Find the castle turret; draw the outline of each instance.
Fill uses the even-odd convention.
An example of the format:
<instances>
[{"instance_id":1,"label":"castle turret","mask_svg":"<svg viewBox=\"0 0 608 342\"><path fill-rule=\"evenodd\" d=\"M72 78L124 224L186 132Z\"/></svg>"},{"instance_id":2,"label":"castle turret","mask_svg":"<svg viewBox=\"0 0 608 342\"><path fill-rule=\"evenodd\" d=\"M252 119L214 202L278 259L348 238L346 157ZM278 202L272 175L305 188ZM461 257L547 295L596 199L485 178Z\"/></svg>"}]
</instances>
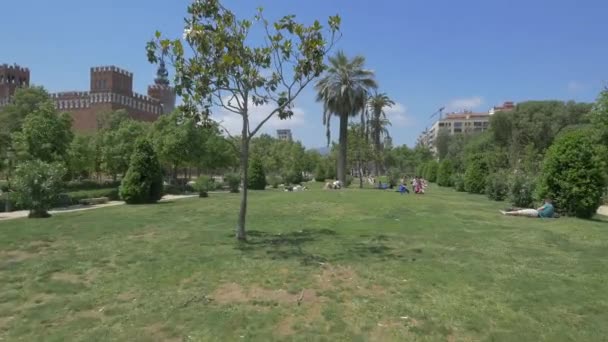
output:
<instances>
[{"instance_id":1,"label":"castle turret","mask_svg":"<svg viewBox=\"0 0 608 342\"><path fill-rule=\"evenodd\" d=\"M28 87L30 79L30 72L28 68L21 67L18 65L1 64L0 67L0 107L1 107L9 103L17 88Z\"/></svg>"},{"instance_id":2,"label":"castle turret","mask_svg":"<svg viewBox=\"0 0 608 342\"><path fill-rule=\"evenodd\" d=\"M151 97L159 100L161 104L163 114L170 114L175 108L176 98L176 94L174 88L170 86L170 83L168 77L168 72L166 68L165 63L163 59L161 59L155 80L155 84L148 87L148 95Z\"/></svg>"}]
</instances>

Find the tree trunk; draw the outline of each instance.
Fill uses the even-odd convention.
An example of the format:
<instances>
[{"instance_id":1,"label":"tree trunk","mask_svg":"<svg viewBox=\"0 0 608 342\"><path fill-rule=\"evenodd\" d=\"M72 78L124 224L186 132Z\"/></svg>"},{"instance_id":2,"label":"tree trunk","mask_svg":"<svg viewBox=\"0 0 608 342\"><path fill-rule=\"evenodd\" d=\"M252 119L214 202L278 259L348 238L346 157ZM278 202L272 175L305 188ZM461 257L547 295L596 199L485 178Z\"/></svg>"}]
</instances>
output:
<instances>
[{"instance_id":1,"label":"tree trunk","mask_svg":"<svg viewBox=\"0 0 608 342\"><path fill-rule=\"evenodd\" d=\"M241 158L240 162L241 172L241 185L242 189L240 209L236 234L237 241L246 241L246 230L245 226L246 222L247 204L248 186L247 188L248 168L249 140L248 137L248 118L243 114L243 126L241 138Z\"/></svg>"},{"instance_id":2,"label":"tree trunk","mask_svg":"<svg viewBox=\"0 0 608 342\"><path fill-rule=\"evenodd\" d=\"M343 186L346 185L346 177L347 155L347 146L348 124L348 115L342 114L341 116L340 114L339 141L338 165L337 176L338 180L342 183Z\"/></svg>"}]
</instances>

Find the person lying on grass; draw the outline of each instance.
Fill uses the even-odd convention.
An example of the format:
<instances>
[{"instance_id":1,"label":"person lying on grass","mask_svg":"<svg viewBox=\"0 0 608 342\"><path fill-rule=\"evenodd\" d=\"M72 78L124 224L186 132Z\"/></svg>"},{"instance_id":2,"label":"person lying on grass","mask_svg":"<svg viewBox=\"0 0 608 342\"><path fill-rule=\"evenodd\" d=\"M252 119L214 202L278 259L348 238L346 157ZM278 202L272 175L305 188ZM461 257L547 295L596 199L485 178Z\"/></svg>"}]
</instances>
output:
<instances>
[{"instance_id":1,"label":"person lying on grass","mask_svg":"<svg viewBox=\"0 0 608 342\"><path fill-rule=\"evenodd\" d=\"M554 207L550 198L546 198L543 205L536 209L524 209L509 211L501 211L502 215L513 216L520 216L540 218L554 218Z\"/></svg>"}]
</instances>

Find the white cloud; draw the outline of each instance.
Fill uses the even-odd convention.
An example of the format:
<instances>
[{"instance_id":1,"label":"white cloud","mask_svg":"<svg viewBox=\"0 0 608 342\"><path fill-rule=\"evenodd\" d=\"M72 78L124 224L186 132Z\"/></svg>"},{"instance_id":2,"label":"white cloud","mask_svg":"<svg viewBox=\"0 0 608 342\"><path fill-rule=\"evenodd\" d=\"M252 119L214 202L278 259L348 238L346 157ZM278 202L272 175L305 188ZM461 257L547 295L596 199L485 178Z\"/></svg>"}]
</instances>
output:
<instances>
[{"instance_id":1,"label":"white cloud","mask_svg":"<svg viewBox=\"0 0 608 342\"><path fill-rule=\"evenodd\" d=\"M275 114L270 120L266 122L257 135L261 133L267 133L275 136L275 129L291 129L305 125L305 113L302 108L296 106L292 107L293 115L290 119L282 120ZM218 122L233 135L240 135L242 128L242 117L223 108L219 108L216 112L211 115L212 119ZM249 112L250 130L253 131L258 124L272 112L276 107L271 104L256 106L250 101L249 106Z\"/></svg>"},{"instance_id":2,"label":"white cloud","mask_svg":"<svg viewBox=\"0 0 608 342\"><path fill-rule=\"evenodd\" d=\"M393 106L388 108L385 110L387 117L391 122L395 126L411 126L413 123L411 118L407 114L407 107L397 101Z\"/></svg>"},{"instance_id":3,"label":"white cloud","mask_svg":"<svg viewBox=\"0 0 608 342\"><path fill-rule=\"evenodd\" d=\"M478 96L467 98L462 98L451 100L445 109L449 112L453 112L465 110L471 110L476 109L481 106L484 102L483 98Z\"/></svg>"},{"instance_id":4,"label":"white cloud","mask_svg":"<svg viewBox=\"0 0 608 342\"><path fill-rule=\"evenodd\" d=\"M567 86L568 91L572 93L576 93L581 91L585 89L585 85L583 83L576 81L570 81Z\"/></svg>"}]
</instances>

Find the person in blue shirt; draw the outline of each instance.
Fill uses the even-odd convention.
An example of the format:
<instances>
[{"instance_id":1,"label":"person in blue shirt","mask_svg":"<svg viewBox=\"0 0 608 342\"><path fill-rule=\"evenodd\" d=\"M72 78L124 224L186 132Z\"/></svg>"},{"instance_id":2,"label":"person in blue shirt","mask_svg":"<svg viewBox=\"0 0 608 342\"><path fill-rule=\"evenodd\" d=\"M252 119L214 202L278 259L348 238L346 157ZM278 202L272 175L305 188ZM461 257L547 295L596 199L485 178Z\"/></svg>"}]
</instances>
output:
<instances>
[{"instance_id":1,"label":"person in blue shirt","mask_svg":"<svg viewBox=\"0 0 608 342\"><path fill-rule=\"evenodd\" d=\"M520 216L540 218L553 218L555 209L550 198L546 198L543 205L536 209L523 209L511 211L501 211L502 215L513 216Z\"/></svg>"}]
</instances>

